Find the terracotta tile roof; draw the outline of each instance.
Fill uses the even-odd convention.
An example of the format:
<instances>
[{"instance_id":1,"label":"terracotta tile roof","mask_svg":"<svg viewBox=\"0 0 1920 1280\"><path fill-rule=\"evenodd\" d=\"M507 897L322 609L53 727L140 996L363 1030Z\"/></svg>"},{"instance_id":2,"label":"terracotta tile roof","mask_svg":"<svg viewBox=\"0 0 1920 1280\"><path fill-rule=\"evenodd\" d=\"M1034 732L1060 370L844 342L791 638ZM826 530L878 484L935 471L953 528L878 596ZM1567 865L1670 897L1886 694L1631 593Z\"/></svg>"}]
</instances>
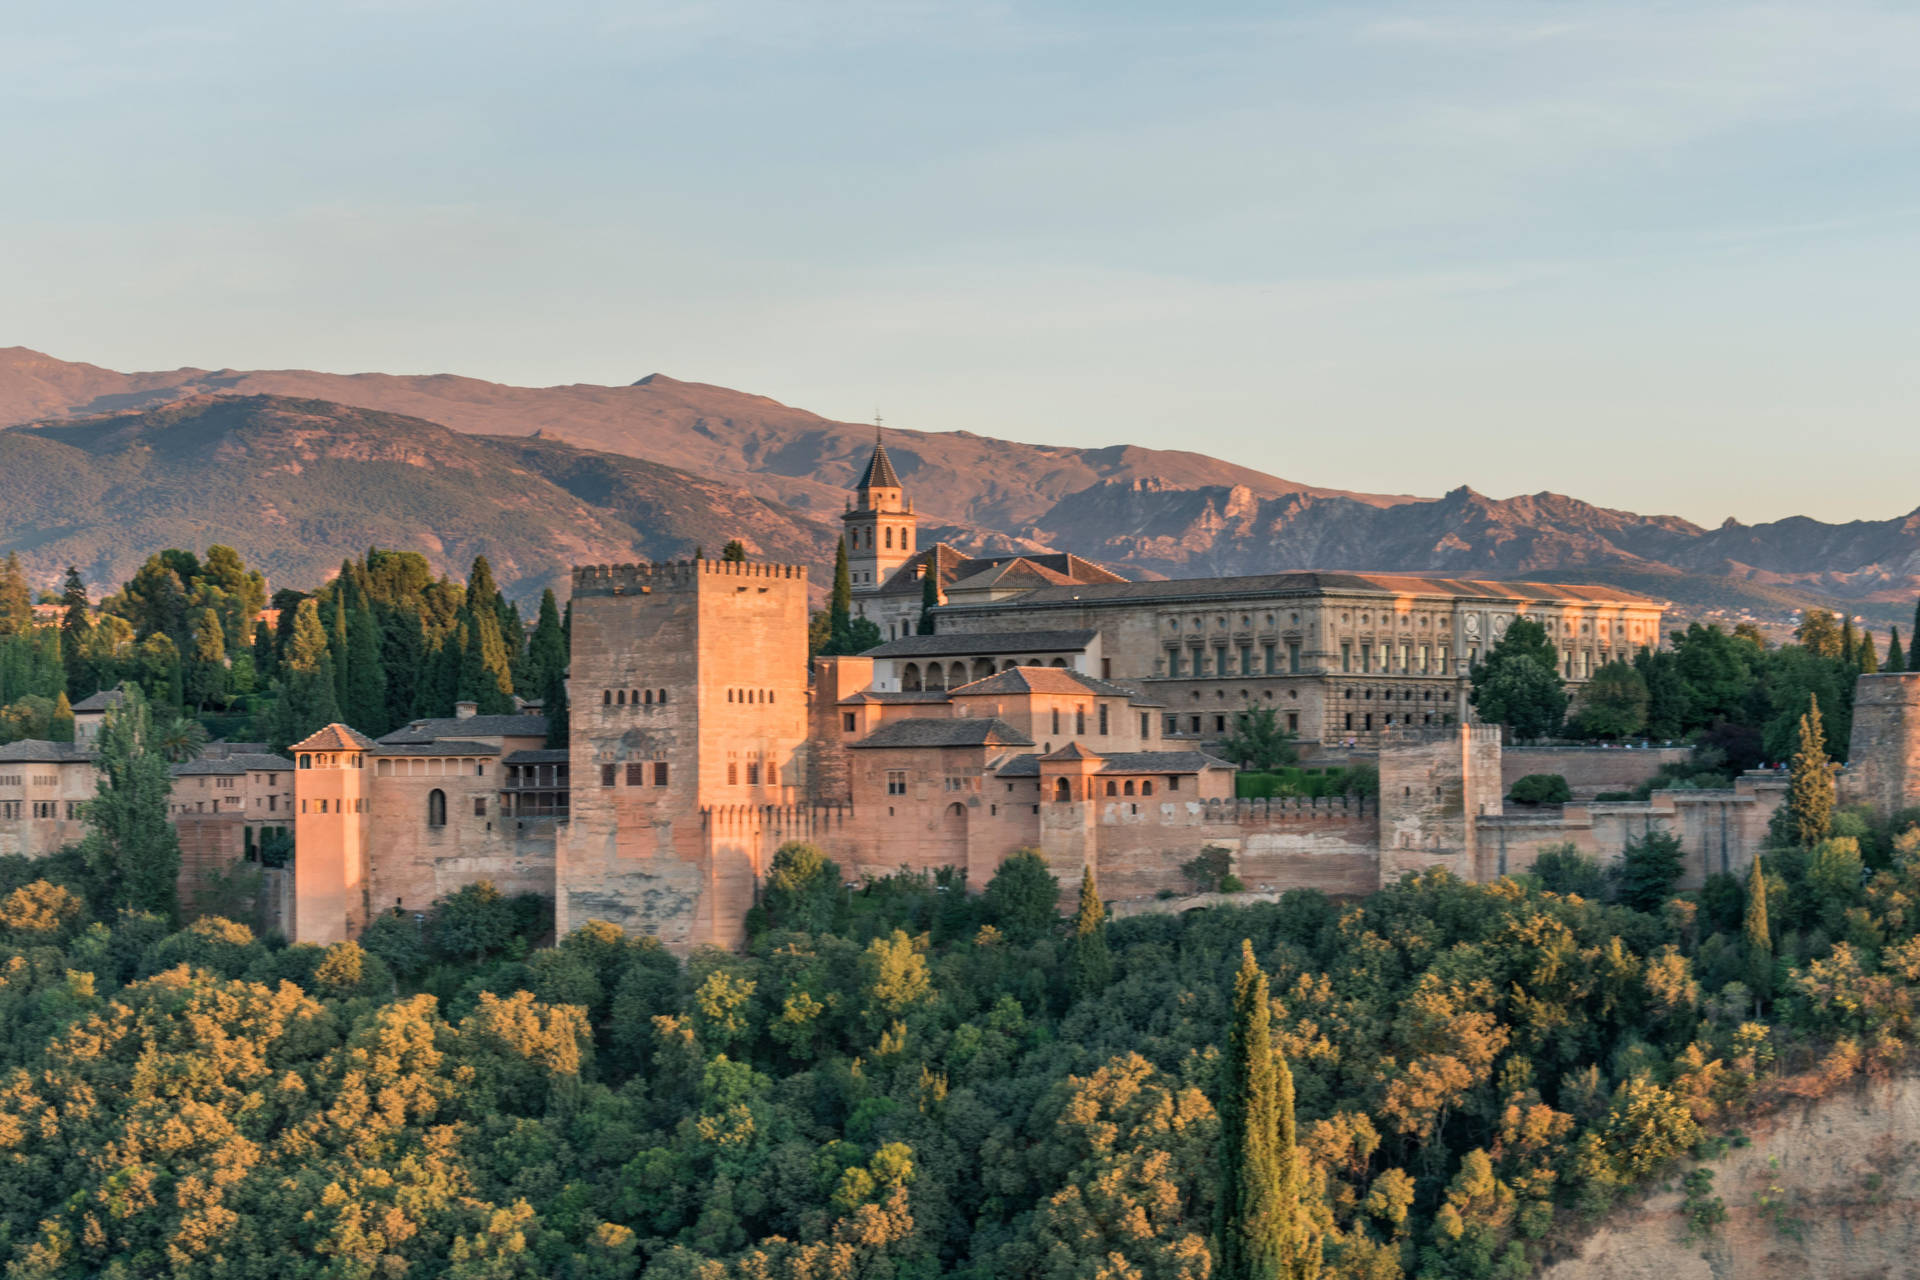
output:
<instances>
[{"instance_id":1,"label":"terracotta tile roof","mask_svg":"<svg viewBox=\"0 0 1920 1280\"><path fill-rule=\"evenodd\" d=\"M1225 599L1264 595L1305 596L1327 593L1370 595L1422 595L1430 597L1580 603L1657 604L1651 597L1605 585L1467 579L1417 575L1304 571L1298 572L1230 577L1105 583L1039 589L1020 598L1017 607L1076 604L1125 603L1144 600Z\"/></svg>"},{"instance_id":2,"label":"terracotta tile roof","mask_svg":"<svg viewBox=\"0 0 1920 1280\"><path fill-rule=\"evenodd\" d=\"M500 754L500 748L494 745L480 742L449 739L436 739L430 742L414 743L394 743L383 740L373 745L372 754L385 757L408 756L468 756Z\"/></svg>"},{"instance_id":3,"label":"terracotta tile roof","mask_svg":"<svg viewBox=\"0 0 1920 1280\"><path fill-rule=\"evenodd\" d=\"M1131 688L1085 675L1067 668L1055 667L1019 666L949 690L948 697L982 696L1027 693L1084 694L1112 697L1124 697L1141 705L1162 705L1145 701L1141 694Z\"/></svg>"},{"instance_id":4,"label":"terracotta tile roof","mask_svg":"<svg viewBox=\"0 0 1920 1280\"><path fill-rule=\"evenodd\" d=\"M1105 759L1101 754L1086 747L1077 742L1070 741L1065 745L1041 757L1045 761L1099 761Z\"/></svg>"},{"instance_id":5,"label":"terracotta tile roof","mask_svg":"<svg viewBox=\"0 0 1920 1280\"><path fill-rule=\"evenodd\" d=\"M915 748L971 746L1033 746L1032 740L1012 726L996 718L907 718L884 724L866 738L848 745L853 748Z\"/></svg>"},{"instance_id":6,"label":"terracotta tile roof","mask_svg":"<svg viewBox=\"0 0 1920 1280\"><path fill-rule=\"evenodd\" d=\"M336 722L320 729L306 739L291 746L288 750L297 752L370 750L375 744L372 739L346 725Z\"/></svg>"},{"instance_id":7,"label":"terracotta tile roof","mask_svg":"<svg viewBox=\"0 0 1920 1280\"><path fill-rule=\"evenodd\" d=\"M917 552L902 563L875 594L919 596L923 590L922 578L930 564L937 573L943 589L949 590L964 580L1011 566L1022 565L1034 568L1033 585L1084 583L1125 583L1126 578L1100 565L1069 553L1034 553L975 558L946 543L937 543Z\"/></svg>"}]
</instances>

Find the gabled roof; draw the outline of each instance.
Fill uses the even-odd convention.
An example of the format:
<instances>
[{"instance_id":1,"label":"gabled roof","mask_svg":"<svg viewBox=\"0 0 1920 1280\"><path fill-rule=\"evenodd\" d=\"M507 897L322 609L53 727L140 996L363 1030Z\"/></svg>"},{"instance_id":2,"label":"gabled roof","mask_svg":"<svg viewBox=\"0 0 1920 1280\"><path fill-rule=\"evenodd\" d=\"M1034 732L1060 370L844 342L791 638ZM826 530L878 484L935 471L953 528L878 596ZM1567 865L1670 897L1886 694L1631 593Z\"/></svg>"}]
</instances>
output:
<instances>
[{"instance_id":1,"label":"gabled roof","mask_svg":"<svg viewBox=\"0 0 1920 1280\"><path fill-rule=\"evenodd\" d=\"M863 490L875 487L885 487L898 488L902 487L882 443L876 439L874 451L862 476L854 487Z\"/></svg>"},{"instance_id":2,"label":"gabled roof","mask_svg":"<svg viewBox=\"0 0 1920 1280\"><path fill-rule=\"evenodd\" d=\"M1137 691L1118 684L1088 676L1064 667L1018 666L949 690L948 697L989 696L1029 693L1078 694L1125 698L1146 705L1161 705L1156 703L1146 703Z\"/></svg>"},{"instance_id":3,"label":"gabled roof","mask_svg":"<svg viewBox=\"0 0 1920 1280\"><path fill-rule=\"evenodd\" d=\"M865 652L862 656L878 658L895 657L968 656L1030 652L1083 652L1099 634L1092 630L1040 630L991 633L958 633L908 636L889 641Z\"/></svg>"},{"instance_id":4,"label":"gabled roof","mask_svg":"<svg viewBox=\"0 0 1920 1280\"><path fill-rule=\"evenodd\" d=\"M411 744L432 742L442 738L469 739L479 737L545 737L547 733L547 719L544 715L511 714L434 718L414 721L402 728L382 736L379 741L384 744Z\"/></svg>"},{"instance_id":5,"label":"gabled roof","mask_svg":"<svg viewBox=\"0 0 1920 1280\"><path fill-rule=\"evenodd\" d=\"M1041 757L1045 761L1059 761L1063 762L1082 761L1099 761L1105 759L1101 754L1083 746L1077 742L1071 741L1063 746Z\"/></svg>"},{"instance_id":6,"label":"gabled roof","mask_svg":"<svg viewBox=\"0 0 1920 1280\"><path fill-rule=\"evenodd\" d=\"M46 740L24 739L0 746L0 764L33 763L84 763L94 759L91 753L77 748L72 744Z\"/></svg>"},{"instance_id":7,"label":"gabled roof","mask_svg":"<svg viewBox=\"0 0 1920 1280\"><path fill-rule=\"evenodd\" d=\"M882 690L862 690L842 700L841 706L864 703L887 704L942 704L948 700L945 690L886 691Z\"/></svg>"},{"instance_id":8,"label":"gabled roof","mask_svg":"<svg viewBox=\"0 0 1920 1280\"><path fill-rule=\"evenodd\" d=\"M291 771L296 767L292 760L268 754L241 753L202 756L193 760L169 765L172 776L237 775L258 771L271 772Z\"/></svg>"},{"instance_id":9,"label":"gabled roof","mask_svg":"<svg viewBox=\"0 0 1920 1280\"><path fill-rule=\"evenodd\" d=\"M304 740L291 746L290 751L339 751L370 750L375 744L372 739L346 725L337 722L325 726Z\"/></svg>"},{"instance_id":10,"label":"gabled roof","mask_svg":"<svg viewBox=\"0 0 1920 1280\"><path fill-rule=\"evenodd\" d=\"M103 712L119 705L125 698L125 693L118 688L97 692L73 704L71 708L74 713Z\"/></svg>"},{"instance_id":11,"label":"gabled roof","mask_svg":"<svg viewBox=\"0 0 1920 1280\"><path fill-rule=\"evenodd\" d=\"M981 746L1032 746L1034 741L1014 727L996 718L906 718L884 724L865 739L849 745L853 748L915 748Z\"/></svg>"},{"instance_id":12,"label":"gabled roof","mask_svg":"<svg viewBox=\"0 0 1920 1280\"><path fill-rule=\"evenodd\" d=\"M1094 583L1126 583L1126 579L1100 565L1069 553L1033 553L974 558L947 543L935 543L903 561L875 594L882 595L922 594L925 573L936 572L943 591L984 573L1019 565L1037 570L1030 580L1024 580L1018 585L1040 587L1067 584Z\"/></svg>"}]
</instances>

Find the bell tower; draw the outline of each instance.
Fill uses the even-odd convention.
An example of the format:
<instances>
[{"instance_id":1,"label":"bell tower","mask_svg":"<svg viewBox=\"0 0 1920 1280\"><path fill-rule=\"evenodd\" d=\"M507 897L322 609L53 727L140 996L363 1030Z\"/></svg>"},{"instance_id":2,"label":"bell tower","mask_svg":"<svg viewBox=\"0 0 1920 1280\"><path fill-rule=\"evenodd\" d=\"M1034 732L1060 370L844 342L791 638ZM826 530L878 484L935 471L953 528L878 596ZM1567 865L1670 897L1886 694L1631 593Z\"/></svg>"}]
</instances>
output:
<instances>
[{"instance_id":1,"label":"bell tower","mask_svg":"<svg viewBox=\"0 0 1920 1280\"><path fill-rule=\"evenodd\" d=\"M916 517L881 441L881 424L877 417L874 451L843 516L852 590L857 595L876 591L914 553Z\"/></svg>"}]
</instances>

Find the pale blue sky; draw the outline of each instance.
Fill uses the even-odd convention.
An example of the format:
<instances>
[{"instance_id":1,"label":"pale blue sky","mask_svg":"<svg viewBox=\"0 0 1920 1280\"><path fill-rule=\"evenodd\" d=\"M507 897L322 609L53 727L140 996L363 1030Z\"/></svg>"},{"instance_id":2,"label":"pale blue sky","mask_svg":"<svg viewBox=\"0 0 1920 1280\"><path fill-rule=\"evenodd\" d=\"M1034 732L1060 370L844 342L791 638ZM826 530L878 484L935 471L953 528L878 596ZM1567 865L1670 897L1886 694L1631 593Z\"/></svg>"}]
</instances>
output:
<instances>
[{"instance_id":1,"label":"pale blue sky","mask_svg":"<svg viewBox=\"0 0 1920 1280\"><path fill-rule=\"evenodd\" d=\"M1318 485L1436 494L1462 482L1498 496L1550 488L1604 504L1690 518L1887 518L1920 503L1920 10L1868 4L1311 4L566 3L14 3L0 7L0 128L7 198L0 205L0 340L124 369L194 365L461 373L519 383L624 382L653 371L750 390L835 416L1084 446L1123 442L1196 448Z\"/></svg>"}]
</instances>

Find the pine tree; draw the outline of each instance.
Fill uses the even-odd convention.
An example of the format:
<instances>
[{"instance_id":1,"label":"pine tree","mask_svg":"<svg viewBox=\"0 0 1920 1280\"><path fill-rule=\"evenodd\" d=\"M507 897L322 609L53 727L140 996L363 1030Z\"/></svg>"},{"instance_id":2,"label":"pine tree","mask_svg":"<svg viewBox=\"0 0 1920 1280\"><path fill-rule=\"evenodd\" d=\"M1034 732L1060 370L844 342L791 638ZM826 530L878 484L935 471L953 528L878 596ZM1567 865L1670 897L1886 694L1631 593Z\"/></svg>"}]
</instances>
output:
<instances>
[{"instance_id":1,"label":"pine tree","mask_svg":"<svg viewBox=\"0 0 1920 1280\"><path fill-rule=\"evenodd\" d=\"M741 563L747 561L747 552L744 545L740 540L730 540L724 545L721 557L722 562Z\"/></svg>"},{"instance_id":2,"label":"pine tree","mask_svg":"<svg viewBox=\"0 0 1920 1280\"><path fill-rule=\"evenodd\" d=\"M852 592L846 542L843 537L837 544L833 582L828 609L830 638L827 652L842 654L849 652Z\"/></svg>"},{"instance_id":3,"label":"pine tree","mask_svg":"<svg viewBox=\"0 0 1920 1280\"><path fill-rule=\"evenodd\" d=\"M473 611L465 619L465 647L461 655L457 701L474 701L480 714L510 714L513 709L512 697L514 690L506 649L499 633L497 614L484 607Z\"/></svg>"},{"instance_id":4,"label":"pine tree","mask_svg":"<svg viewBox=\"0 0 1920 1280\"><path fill-rule=\"evenodd\" d=\"M915 634L924 635L935 635L935 623L932 611L940 605L938 577L935 571L935 561L930 557L923 579L922 601Z\"/></svg>"},{"instance_id":5,"label":"pine tree","mask_svg":"<svg viewBox=\"0 0 1920 1280\"><path fill-rule=\"evenodd\" d=\"M64 608L61 624L63 657L66 667L67 690L73 699L82 699L98 691L97 673L90 659L88 642L92 632L87 589L76 568L70 565L66 571L62 600Z\"/></svg>"},{"instance_id":6,"label":"pine tree","mask_svg":"<svg viewBox=\"0 0 1920 1280\"><path fill-rule=\"evenodd\" d=\"M548 692L556 673L564 675L569 661L562 618L553 591L547 588L542 594L535 628L529 643L527 661L528 688L544 695Z\"/></svg>"},{"instance_id":7,"label":"pine tree","mask_svg":"<svg viewBox=\"0 0 1920 1280\"><path fill-rule=\"evenodd\" d=\"M1817 698L1809 697L1810 706L1799 722L1798 746L1789 763L1790 778L1787 805L1789 835L1799 847L1809 848L1829 834L1835 801L1834 777L1824 746L1824 733Z\"/></svg>"},{"instance_id":8,"label":"pine tree","mask_svg":"<svg viewBox=\"0 0 1920 1280\"><path fill-rule=\"evenodd\" d=\"M227 690L228 674L223 625L213 608L202 608L196 621L193 643L187 659L186 684L186 697L197 710L204 711L209 704L223 701Z\"/></svg>"},{"instance_id":9,"label":"pine tree","mask_svg":"<svg viewBox=\"0 0 1920 1280\"><path fill-rule=\"evenodd\" d=\"M1078 908L1072 924L1068 962L1069 990L1075 999L1097 998L1111 983L1113 970L1106 929L1106 909L1098 893L1091 862L1084 868Z\"/></svg>"},{"instance_id":10,"label":"pine tree","mask_svg":"<svg viewBox=\"0 0 1920 1280\"><path fill-rule=\"evenodd\" d=\"M1771 995L1774 968L1773 951L1770 934L1765 877L1761 858L1756 856L1750 869L1744 921L1748 983L1757 1005Z\"/></svg>"},{"instance_id":11,"label":"pine tree","mask_svg":"<svg viewBox=\"0 0 1920 1280\"><path fill-rule=\"evenodd\" d=\"M49 739L56 742L71 743L75 741L75 719L71 704L63 688L57 695L49 729Z\"/></svg>"},{"instance_id":12,"label":"pine tree","mask_svg":"<svg viewBox=\"0 0 1920 1280\"><path fill-rule=\"evenodd\" d=\"M131 910L157 913L170 921L178 919L177 880L181 864L179 841L169 813L172 781L168 763L157 744L157 733L151 708L138 686L124 685L122 701L108 712L96 743L97 795L85 808L90 831L79 847L85 864L114 905Z\"/></svg>"},{"instance_id":13,"label":"pine tree","mask_svg":"<svg viewBox=\"0 0 1920 1280\"><path fill-rule=\"evenodd\" d=\"M0 636L27 634L33 628L32 596L15 552L9 552L4 563L0 568Z\"/></svg>"},{"instance_id":14,"label":"pine tree","mask_svg":"<svg viewBox=\"0 0 1920 1280\"><path fill-rule=\"evenodd\" d=\"M1904 672L1906 668L1905 654L1902 648L1898 630L1896 626L1890 628L1887 658L1882 668L1885 672Z\"/></svg>"},{"instance_id":15,"label":"pine tree","mask_svg":"<svg viewBox=\"0 0 1920 1280\"><path fill-rule=\"evenodd\" d=\"M1233 1018L1219 1099L1222 1165L1216 1275L1222 1280L1309 1280L1321 1270L1321 1239L1301 1201L1303 1179L1296 1146L1291 1072L1271 1041L1268 981L1256 962L1250 940L1243 942L1242 963L1234 985Z\"/></svg>"}]
</instances>

